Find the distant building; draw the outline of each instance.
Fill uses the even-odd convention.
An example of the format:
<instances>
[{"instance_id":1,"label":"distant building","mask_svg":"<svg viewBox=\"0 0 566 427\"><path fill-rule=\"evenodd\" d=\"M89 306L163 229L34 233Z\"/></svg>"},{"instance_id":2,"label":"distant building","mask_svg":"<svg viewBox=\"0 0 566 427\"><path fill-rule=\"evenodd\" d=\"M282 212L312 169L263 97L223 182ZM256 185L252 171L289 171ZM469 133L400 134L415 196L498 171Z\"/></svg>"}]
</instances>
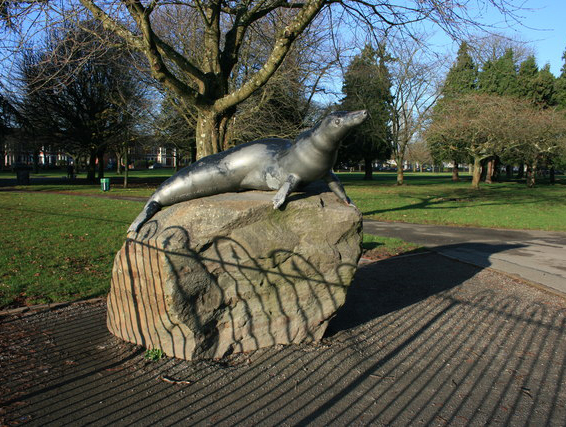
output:
<instances>
[{"instance_id":1,"label":"distant building","mask_svg":"<svg viewBox=\"0 0 566 427\"><path fill-rule=\"evenodd\" d=\"M38 166L47 167L65 165L72 161L72 157L62 151L54 149L48 145L41 145L31 148L32 146L26 138L17 131L13 131L10 135L6 136L1 144L0 151L0 168L12 168L17 165L26 165L30 166L34 164L35 155L37 155Z\"/></svg>"}]
</instances>

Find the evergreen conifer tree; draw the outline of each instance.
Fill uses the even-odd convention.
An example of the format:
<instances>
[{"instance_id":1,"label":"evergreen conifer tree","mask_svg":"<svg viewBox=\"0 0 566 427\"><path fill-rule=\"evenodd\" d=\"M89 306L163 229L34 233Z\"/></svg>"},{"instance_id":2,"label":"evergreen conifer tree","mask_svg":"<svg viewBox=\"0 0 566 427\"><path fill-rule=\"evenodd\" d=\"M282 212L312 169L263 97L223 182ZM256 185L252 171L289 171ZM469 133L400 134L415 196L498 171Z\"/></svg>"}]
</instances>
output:
<instances>
[{"instance_id":1,"label":"evergreen conifer tree","mask_svg":"<svg viewBox=\"0 0 566 427\"><path fill-rule=\"evenodd\" d=\"M536 62L535 57L532 55L525 60L520 64L517 78L519 89L518 95L524 98L528 99L532 97L535 91L535 81L539 71Z\"/></svg>"},{"instance_id":2,"label":"evergreen conifer tree","mask_svg":"<svg viewBox=\"0 0 566 427\"><path fill-rule=\"evenodd\" d=\"M562 109L566 109L566 50L563 54L562 59L564 60L564 64L561 69L561 73L555 81L554 88L554 103L558 108Z\"/></svg>"},{"instance_id":3,"label":"evergreen conifer tree","mask_svg":"<svg viewBox=\"0 0 566 427\"><path fill-rule=\"evenodd\" d=\"M391 81L387 63L390 59L386 52L385 46L381 45L374 49L371 45L366 45L360 54L353 59L346 72L343 87L344 98L341 104L341 108L350 111L364 109L368 111L369 117L363 124L355 128L348 136L344 142L340 156L342 160L348 160L357 162L363 160L365 167L365 180L372 180L372 162L378 159L382 160L390 157L390 122L392 106Z\"/></svg>"},{"instance_id":4,"label":"evergreen conifer tree","mask_svg":"<svg viewBox=\"0 0 566 427\"><path fill-rule=\"evenodd\" d=\"M469 47L466 42L462 42L459 48L456 61L449 71L446 78L443 88L443 97L446 98L455 97L462 94L470 93L476 90L478 71L477 67L469 53Z\"/></svg>"},{"instance_id":5,"label":"evergreen conifer tree","mask_svg":"<svg viewBox=\"0 0 566 427\"><path fill-rule=\"evenodd\" d=\"M508 48L502 56L494 61L487 61L482 70L478 76L478 88L482 93L493 94L503 96L516 96L520 94L517 72L517 68L513 50Z\"/></svg>"},{"instance_id":6,"label":"evergreen conifer tree","mask_svg":"<svg viewBox=\"0 0 566 427\"><path fill-rule=\"evenodd\" d=\"M521 63L519 69L517 78L519 90L518 95L530 101L534 104L540 107L545 108L554 104L554 89L555 79L550 70L548 65L539 70L534 56L529 56L526 60Z\"/></svg>"},{"instance_id":7,"label":"evergreen conifer tree","mask_svg":"<svg viewBox=\"0 0 566 427\"><path fill-rule=\"evenodd\" d=\"M534 96L532 100L533 102L542 107L555 106L555 76L551 73L549 64L546 64L538 73L535 82L535 89Z\"/></svg>"}]
</instances>

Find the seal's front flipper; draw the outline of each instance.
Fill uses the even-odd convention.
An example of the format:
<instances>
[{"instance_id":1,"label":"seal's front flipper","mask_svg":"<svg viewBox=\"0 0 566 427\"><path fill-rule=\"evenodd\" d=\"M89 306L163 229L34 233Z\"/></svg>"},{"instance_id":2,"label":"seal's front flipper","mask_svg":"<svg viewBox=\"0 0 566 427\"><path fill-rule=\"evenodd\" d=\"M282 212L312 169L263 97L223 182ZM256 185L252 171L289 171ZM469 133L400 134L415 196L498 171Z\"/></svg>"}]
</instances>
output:
<instances>
[{"instance_id":1,"label":"seal's front flipper","mask_svg":"<svg viewBox=\"0 0 566 427\"><path fill-rule=\"evenodd\" d=\"M349 206L356 207L346 194L344 189L340 181L332 171L329 171L323 178L328 185L332 192L336 195Z\"/></svg>"},{"instance_id":2,"label":"seal's front flipper","mask_svg":"<svg viewBox=\"0 0 566 427\"><path fill-rule=\"evenodd\" d=\"M295 190L299 183L298 177L294 175L289 175L274 197L273 200L273 205L274 209L279 208L285 201L287 197L291 192Z\"/></svg>"},{"instance_id":3,"label":"seal's front flipper","mask_svg":"<svg viewBox=\"0 0 566 427\"><path fill-rule=\"evenodd\" d=\"M162 205L154 201L149 201L144 207L142 211L135 220L129 227L128 232L138 232L145 223L154 216L156 212L161 211Z\"/></svg>"}]
</instances>

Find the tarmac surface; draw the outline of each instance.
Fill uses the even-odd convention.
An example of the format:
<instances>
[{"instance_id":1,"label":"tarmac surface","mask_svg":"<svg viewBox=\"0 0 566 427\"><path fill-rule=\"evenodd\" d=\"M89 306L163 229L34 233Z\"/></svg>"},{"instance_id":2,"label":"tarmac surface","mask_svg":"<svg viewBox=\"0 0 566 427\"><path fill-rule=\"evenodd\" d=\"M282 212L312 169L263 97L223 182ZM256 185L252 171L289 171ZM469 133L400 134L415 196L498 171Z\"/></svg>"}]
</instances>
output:
<instances>
[{"instance_id":1,"label":"tarmac surface","mask_svg":"<svg viewBox=\"0 0 566 427\"><path fill-rule=\"evenodd\" d=\"M360 266L343 307L333 319L322 342L258 350L217 361L189 362L166 358L153 362L144 359L144 349L113 338L105 328L105 302L74 304L57 310L21 313L0 318L0 425L246 425L515 425L566 425L566 301L563 296L527 285L518 279L430 252L392 258Z\"/></svg>"},{"instance_id":2,"label":"tarmac surface","mask_svg":"<svg viewBox=\"0 0 566 427\"><path fill-rule=\"evenodd\" d=\"M437 253L482 267L489 267L559 291L566 294L566 233L531 230L512 230L459 227L383 222L364 220L364 232L386 237L394 237L425 246Z\"/></svg>"}]
</instances>

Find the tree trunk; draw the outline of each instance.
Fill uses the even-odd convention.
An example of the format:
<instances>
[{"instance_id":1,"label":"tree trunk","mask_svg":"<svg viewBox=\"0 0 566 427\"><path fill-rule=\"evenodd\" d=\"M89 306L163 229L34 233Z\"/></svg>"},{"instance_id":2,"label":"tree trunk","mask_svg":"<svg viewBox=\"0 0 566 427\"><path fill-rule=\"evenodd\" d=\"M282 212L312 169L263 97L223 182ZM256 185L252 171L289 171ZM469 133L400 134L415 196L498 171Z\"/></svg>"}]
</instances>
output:
<instances>
[{"instance_id":1,"label":"tree trunk","mask_svg":"<svg viewBox=\"0 0 566 427\"><path fill-rule=\"evenodd\" d=\"M87 175L87 181L92 184L96 183L95 182L96 168L96 152L94 149L90 151L89 160Z\"/></svg>"},{"instance_id":2,"label":"tree trunk","mask_svg":"<svg viewBox=\"0 0 566 427\"><path fill-rule=\"evenodd\" d=\"M506 175L507 179L511 180L513 175L513 166L511 165L507 165L506 168Z\"/></svg>"},{"instance_id":3,"label":"tree trunk","mask_svg":"<svg viewBox=\"0 0 566 427\"><path fill-rule=\"evenodd\" d=\"M180 151L179 149L175 149L175 153L174 158L175 163L174 168L175 172L178 172L180 168Z\"/></svg>"},{"instance_id":4,"label":"tree trunk","mask_svg":"<svg viewBox=\"0 0 566 427\"><path fill-rule=\"evenodd\" d=\"M524 165L525 164L521 163L518 168L517 179L522 179L524 176Z\"/></svg>"},{"instance_id":5,"label":"tree trunk","mask_svg":"<svg viewBox=\"0 0 566 427\"><path fill-rule=\"evenodd\" d=\"M37 149L36 148L33 152L33 173L36 174L39 172L39 150Z\"/></svg>"},{"instance_id":6,"label":"tree trunk","mask_svg":"<svg viewBox=\"0 0 566 427\"><path fill-rule=\"evenodd\" d=\"M402 166L400 169L398 166L397 171L397 185L403 185L404 183L404 172Z\"/></svg>"},{"instance_id":7,"label":"tree trunk","mask_svg":"<svg viewBox=\"0 0 566 427\"><path fill-rule=\"evenodd\" d=\"M494 159L493 163L492 178L491 178L493 182L497 182L499 181L501 165L501 161L499 157L497 155Z\"/></svg>"},{"instance_id":8,"label":"tree trunk","mask_svg":"<svg viewBox=\"0 0 566 427\"><path fill-rule=\"evenodd\" d=\"M480 166L481 168L480 181L485 181L487 173L487 161L488 160L484 159L480 161L481 165Z\"/></svg>"},{"instance_id":9,"label":"tree trunk","mask_svg":"<svg viewBox=\"0 0 566 427\"><path fill-rule=\"evenodd\" d=\"M104 150L99 150L97 154L98 162L98 179L100 179L104 178Z\"/></svg>"},{"instance_id":10,"label":"tree trunk","mask_svg":"<svg viewBox=\"0 0 566 427\"><path fill-rule=\"evenodd\" d=\"M116 173L119 175L121 175L123 171L122 165L122 161L123 157L120 153L119 150L115 150L117 151L115 152L117 165L116 166Z\"/></svg>"},{"instance_id":11,"label":"tree trunk","mask_svg":"<svg viewBox=\"0 0 566 427\"><path fill-rule=\"evenodd\" d=\"M196 158L197 160L203 157L223 151L227 146L227 142L228 126L233 114L227 113L219 113L204 111L199 111L196 129Z\"/></svg>"},{"instance_id":12,"label":"tree trunk","mask_svg":"<svg viewBox=\"0 0 566 427\"><path fill-rule=\"evenodd\" d=\"M472 188L477 189L479 189L480 179L481 181L482 169L481 160L479 157L475 157L474 160L472 175Z\"/></svg>"},{"instance_id":13,"label":"tree trunk","mask_svg":"<svg viewBox=\"0 0 566 427\"><path fill-rule=\"evenodd\" d=\"M532 162L534 163L528 165L527 168L527 176L526 183L529 188L531 188L535 187L536 182L536 178L537 166L536 162Z\"/></svg>"},{"instance_id":14,"label":"tree trunk","mask_svg":"<svg viewBox=\"0 0 566 427\"><path fill-rule=\"evenodd\" d=\"M364 167L365 169L364 180L371 180L373 179L372 172L373 172L372 167L372 159L370 158L364 158Z\"/></svg>"},{"instance_id":15,"label":"tree trunk","mask_svg":"<svg viewBox=\"0 0 566 427\"><path fill-rule=\"evenodd\" d=\"M553 166L551 166L549 172L549 180L550 184L555 184L555 167Z\"/></svg>"},{"instance_id":16,"label":"tree trunk","mask_svg":"<svg viewBox=\"0 0 566 427\"><path fill-rule=\"evenodd\" d=\"M459 172L458 167L459 169L459 165L458 163L454 161L454 164L452 170L452 181L454 182L458 182L459 180Z\"/></svg>"},{"instance_id":17,"label":"tree trunk","mask_svg":"<svg viewBox=\"0 0 566 427\"><path fill-rule=\"evenodd\" d=\"M485 182L492 185L493 181L494 165L495 161L492 157L491 159L488 160L487 163Z\"/></svg>"},{"instance_id":18,"label":"tree trunk","mask_svg":"<svg viewBox=\"0 0 566 427\"><path fill-rule=\"evenodd\" d=\"M126 146L124 151L123 158L125 167L124 168L124 173L123 188L127 188L128 186L129 164L128 166L129 161L128 156L128 147Z\"/></svg>"}]
</instances>

